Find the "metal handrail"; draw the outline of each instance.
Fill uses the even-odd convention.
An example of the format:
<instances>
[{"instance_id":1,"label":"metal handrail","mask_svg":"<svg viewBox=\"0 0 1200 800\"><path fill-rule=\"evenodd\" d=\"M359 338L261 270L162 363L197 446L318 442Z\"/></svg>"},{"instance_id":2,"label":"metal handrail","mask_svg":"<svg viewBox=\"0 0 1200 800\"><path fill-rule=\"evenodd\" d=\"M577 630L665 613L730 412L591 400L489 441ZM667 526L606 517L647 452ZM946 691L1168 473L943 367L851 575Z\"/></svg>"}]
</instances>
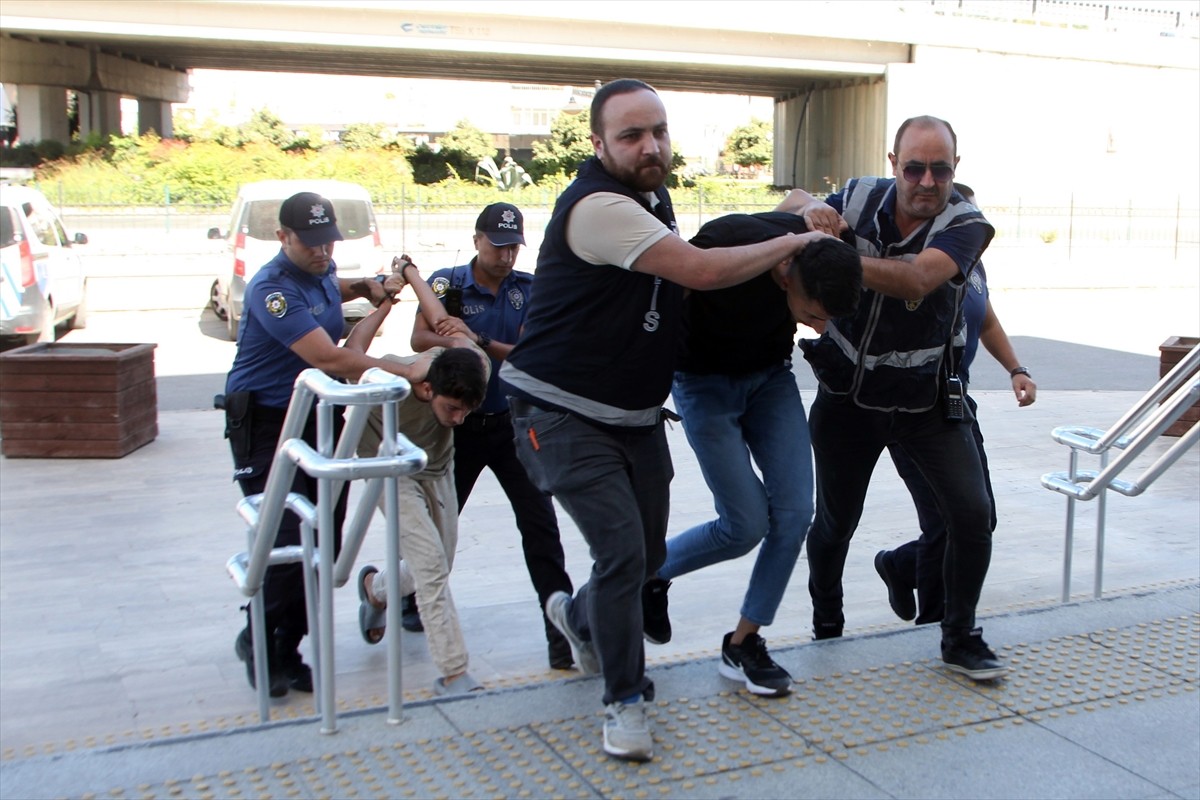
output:
<instances>
[{"instance_id":1,"label":"metal handrail","mask_svg":"<svg viewBox=\"0 0 1200 800\"><path fill-rule=\"evenodd\" d=\"M1132 497L1141 494L1188 450L1200 441L1200 421L1194 425L1134 481L1121 480L1117 477L1160 436L1200 399L1200 377L1192 376L1200 367L1200 345L1197 345L1108 430L1079 426L1065 426L1054 429L1051 437L1070 448L1068 471L1043 474L1041 481L1044 487L1065 495L1067 500L1064 546L1062 602L1069 601L1076 502L1098 499L1094 587L1092 596L1097 599L1102 595L1107 489ZM1081 451L1100 456L1100 470L1078 470L1078 456ZM1112 448L1123 450L1110 464L1109 458Z\"/></svg>"},{"instance_id":2,"label":"metal handrail","mask_svg":"<svg viewBox=\"0 0 1200 800\"><path fill-rule=\"evenodd\" d=\"M1115 423L1106 430L1076 426L1065 426L1054 429L1051 435L1057 442L1091 454L1097 455L1114 446L1124 448L1130 440L1141 434L1147 424L1153 424L1153 416L1162 401L1177 390L1200 366L1200 345L1195 347L1164 376L1132 407Z\"/></svg>"},{"instance_id":3,"label":"metal handrail","mask_svg":"<svg viewBox=\"0 0 1200 800\"><path fill-rule=\"evenodd\" d=\"M333 587L344 584L362 543L381 490L387 487L387 563L399 564L399 502L394 478L420 471L426 464L426 454L398 433L397 406L412 390L407 380L373 367L365 372L359 384L343 384L312 368L297 377L264 493L241 499L236 509L248 525L248 551L231 557L225 567L241 591L250 597L256 683L261 721L269 720L265 616L261 589L268 565L302 562L310 639L318 656L313 667L317 706L322 718L321 733L336 732L333 636ZM368 488L356 514L353 536L335 563L333 509L345 481L365 480ZM392 636L388 647L389 722L400 721L402 701L400 636ZM356 449L372 406L382 406L384 439L377 457L356 458ZM295 512L301 520L301 545L275 548L274 539L285 509ZM297 468L318 479L317 505L290 490ZM299 438L316 399L318 449L314 449ZM335 449L333 415L334 405L348 406L347 424ZM400 631L400 603L390 603L386 621L391 630ZM398 569L386 570L389 596L400 596Z\"/></svg>"}]
</instances>

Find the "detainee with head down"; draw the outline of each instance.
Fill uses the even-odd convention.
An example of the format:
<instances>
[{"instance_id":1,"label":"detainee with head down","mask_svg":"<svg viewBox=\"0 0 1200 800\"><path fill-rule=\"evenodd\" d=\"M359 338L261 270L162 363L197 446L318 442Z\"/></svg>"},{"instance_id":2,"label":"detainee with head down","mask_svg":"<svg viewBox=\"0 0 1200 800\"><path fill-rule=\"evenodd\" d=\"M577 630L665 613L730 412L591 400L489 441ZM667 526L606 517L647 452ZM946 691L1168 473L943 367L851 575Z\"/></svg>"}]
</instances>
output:
<instances>
[{"instance_id":1,"label":"detainee with head down","mask_svg":"<svg viewBox=\"0 0 1200 800\"><path fill-rule=\"evenodd\" d=\"M440 675L432 684L435 695L461 695L484 688L468 671L469 656L449 583L458 541L458 508L454 485L454 430L483 402L491 367L485 354L467 338L451 335L447 343L453 346L435 348L417 356L384 356L387 363L408 364L432 356L425 379L412 382L411 391L398 407L398 431L425 453L427 461L423 471L395 478L399 497L399 549L402 561L392 567L398 569L402 596L415 594L422 614L428 648ZM385 572L366 564L358 575L360 633L368 644L378 644L385 635L387 601ZM407 255L396 258L392 268L410 282L436 328L446 322L435 296ZM373 408L358 447L359 456L377 456L383 437L382 408ZM365 347L392 305L388 303L357 325L355 342Z\"/></svg>"},{"instance_id":2,"label":"detainee with head down","mask_svg":"<svg viewBox=\"0 0 1200 800\"><path fill-rule=\"evenodd\" d=\"M532 274L514 268L521 248L525 243L523 214L514 204L499 202L487 205L476 220L473 244L476 253L467 264L440 269L428 277L438 303L432 310L442 316L436 327L426 319L425 309L415 317L410 343L416 352L450 344L450 336L463 336L475 342L490 358L493 372L484 401L455 431L454 479L460 515L465 507L475 484L485 467L493 473L509 501L520 537L526 567L535 591L546 637L549 666L554 669L569 669L574 663L567 639L544 616L544 604L555 591L573 592L565 561L555 509L550 497L536 487L530 480L517 455L509 406L497 372L521 333L535 287Z\"/></svg>"},{"instance_id":3,"label":"detainee with head down","mask_svg":"<svg viewBox=\"0 0 1200 800\"><path fill-rule=\"evenodd\" d=\"M501 368L501 378L507 383L519 456L535 485L556 497L582 532L594 559L590 579L573 595L557 592L546 602L546 616L567 636L581 671L603 673L604 750L614 757L645 760L654 754L644 703L654 698L654 685L646 675L643 641L643 587L663 563L672 467L662 421L662 406L669 392L679 340L684 288L711 289L734 285L771 269L826 234L785 235L752 245L702 250L680 239L665 182L670 169L671 146L665 109L654 89L642 81L621 78L598 89L591 106L591 140L596 154L582 164L575 180L557 200L539 254L533 297L523 334Z\"/></svg>"},{"instance_id":4,"label":"detainee with head down","mask_svg":"<svg viewBox=\"0 0 1200 800\"><path fill-rule=\"evenodd\" d=\"M772 624L798 558L813 516L813 467L808 425L791 363L798 323L822 334L829 319L854 314L862 288L862 264L854 246L830 237L810 244L788 263L783 293L771 273L723 290L691 292L685 300L686 328L683 351L671 392L687 438L713 497L717 517L668 539L666 559L657 576L667 583L699 569L758 551L741 604L738 622L721 643L719 673L759 695L782 696L790 691L793 677L770 656L760 628ZM809 230L804 219L792 213L730 214L705 224L690 243L703 248L731 246ZM646 620L648 636L655 620Z\"/></svg>"}]
</instances>

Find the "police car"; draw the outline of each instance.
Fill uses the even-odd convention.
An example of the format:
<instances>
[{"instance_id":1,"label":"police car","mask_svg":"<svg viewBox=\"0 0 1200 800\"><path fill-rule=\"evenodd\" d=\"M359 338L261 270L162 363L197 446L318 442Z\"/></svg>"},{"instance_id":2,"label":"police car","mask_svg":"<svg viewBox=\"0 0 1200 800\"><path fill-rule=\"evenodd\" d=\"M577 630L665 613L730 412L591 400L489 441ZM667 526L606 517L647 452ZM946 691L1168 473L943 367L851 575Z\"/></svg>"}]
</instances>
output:
<instances>
[{"instance_id":1,"label":"police car","mask_svg":"<svg viewBox=\"0 0 1200 800\"><path fill-rule=\"evenodd\" d=\"M0 339L29 343L54 341L57 328L81 328L85 326L87 283L85 273L75 245L87 244L87 237L81 232L69 237L59 216L41 193L28 187L0 183Z\"/></svg>"}]
</instances>

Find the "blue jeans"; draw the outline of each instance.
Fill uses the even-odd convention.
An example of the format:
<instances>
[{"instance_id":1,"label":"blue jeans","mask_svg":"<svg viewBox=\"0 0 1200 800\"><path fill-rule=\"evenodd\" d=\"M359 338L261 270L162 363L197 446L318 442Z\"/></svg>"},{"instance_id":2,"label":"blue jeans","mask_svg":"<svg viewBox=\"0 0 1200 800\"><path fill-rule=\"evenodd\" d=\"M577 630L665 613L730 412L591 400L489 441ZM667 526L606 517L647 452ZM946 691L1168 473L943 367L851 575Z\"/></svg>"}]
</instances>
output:
<instances>
[{"instance_id":1,"label":"blue jeans","mask_svg":"<svg viewBox=\"0 0 1200 800\"><path fill-rule=\"evenodd\" d=\"M542 491L555 496L574 521L589 546L594 561L589 581L577 590L570 611L570 624L584 640L591 640L600 661L605 685L604 704L640 695L652 701L654 685L646 678L643 636L642 586L663 562L673 468L662 422L650 431L625 432L597 427L574 415L546 409L510 397L517 454L534 484Z\"/></svg>"},{"instance_id":2,"label":"blue jeans","mask_svg":"<svg viewBox=\"0 0 1200 800\"><path fill-rule=\"evenodd\" d=\"M941 407L920 413L869 411L820 391L811 409L813 447L817 480L817 514L807 541L814 625L843 625L842 574L851 539L859 521L873 469L884 447L895 444L910 458L927 481L947 529L943 570L945 598L944 632L961 633L975 627L975 611L990 561L992 537L992 508L979 451L972 432L974 413L968 405L964 422L946 422Z\"/></svg>"},{"instance_id":3,"label":"blue jeans","mask_svg":"<svg viewBox=\"0 0 1200 800\"><path fill-rule=\"evenodd\" d=\"M739 613L755 625L771 625L789 582L813 516L813 472L808 424L790 363L784 363L760 371L736 376L676 372L672 393L688 439L713 497L718 518L689 529L667 541L667 558L658 575L669 580L703 567L742 556L762 542ZM757 463L762 479L754 471Z\"/></svg>"}]
</instances>

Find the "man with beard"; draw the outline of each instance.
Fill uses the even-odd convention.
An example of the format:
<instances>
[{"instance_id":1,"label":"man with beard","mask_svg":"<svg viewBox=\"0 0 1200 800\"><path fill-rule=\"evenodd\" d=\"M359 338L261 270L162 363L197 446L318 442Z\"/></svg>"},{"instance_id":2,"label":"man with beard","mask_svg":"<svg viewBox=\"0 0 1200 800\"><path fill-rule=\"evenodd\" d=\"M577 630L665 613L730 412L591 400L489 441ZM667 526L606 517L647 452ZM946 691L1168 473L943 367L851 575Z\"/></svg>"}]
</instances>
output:
<instances>
[{"instance_id":1,"label":"man with beard","mask_svg":"<svg viewBox=\"0 0 1200 800\"><path fill-rule=\"evenodd\" d=\"M618 758L648 760L654 752L643 701L653 699L653 683L646 678L643 642L643 586L663 562L672 467L662 422L662 404L668 395L678 346L684 287L707 290L737 284L773 268L825 233L789 235L746 246L702 250L679 238L665 182L672 156L665 109L654 89L641 81L621 78L598 89L591 106L591 138L595 151L557 202L541 247L525 332L500 371L508 386L519 457L537 487L557 497L579 528L595 558L589 581L573 596L558 591L547 600L546 615L568 638L581 671L604 674L604 751ZM665 605L657 613L660 641L670 635Z\"/></svg>"},{"instance_id":2,"label":"man with beard","mask_svg":"<svg viewBox=\"0 0 1200 800\"><path fill-rule=\"evenodd\" d=\"M964 401L960 371L965 341L961 310L965 288L995 230L977 209L953 191L952 181L958 161L956 136L948 122L927 115L907 119L898 130L890 158L894 178L853 178L842 191L820 202L799 191L792 198L807 219L811 213L839 212L855 235L863 264L864 295L855 316L834 320L819 340L801 342L821 386L810 413L817 491L816 516L807 540L814 637L820 639L840 637L843 631L842 574L851 538L859 521L872 471L883 448L894 445L910 458L929 484L947 526L944 560L945 612L941 625L941 654L946 667L976 680L991 680L1008 672L976 628L975 612L991 554L991 506L979 450L972 434L973 410Z\"/></svg>"}]
</instances>

